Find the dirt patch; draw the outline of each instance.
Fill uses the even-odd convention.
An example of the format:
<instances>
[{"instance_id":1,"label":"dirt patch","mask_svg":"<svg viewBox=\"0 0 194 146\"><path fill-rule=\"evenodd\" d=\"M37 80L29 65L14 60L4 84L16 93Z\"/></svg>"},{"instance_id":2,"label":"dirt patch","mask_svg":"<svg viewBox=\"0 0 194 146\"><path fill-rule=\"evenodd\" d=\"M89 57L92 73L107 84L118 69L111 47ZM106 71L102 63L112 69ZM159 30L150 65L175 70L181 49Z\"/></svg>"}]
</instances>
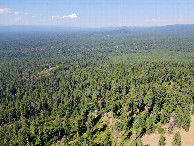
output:
<instances>
[{"instance_id":1,"label":"dirt patch","mask_svg":"<svg viewBox=\"0 0 194 146\"><path fill-rule=\"evenodd\" d=\"M93 117L97 118L98 115L97 114L98 111L96 109L92 114Z\"/></svg>"},{"instance_id":2,"label":"dirt patch","mask_svg":"<svg viewBox=\"0 0 194 146\"><path fill-rule=\"evenodd\" d=\"M122 120L114 118L113 116L113 112L110 111L110 112L105 113L100 120L101 122L103 124L98 126L98 130L99 129L104 127L102 125L108 125L107 126L107 130L108 128L111 132L112 138L114 145L119 146L123 139L122 134L121 132L117 130L116 125L118 123L122 123Z\"/></svg>"},{"instance_id":3,"label":"dirt patch","mask_svg":"<svg viewBox=\"0 0 194 146\"><path fill-rule=\"evenodd\" d=\"M50 72L55 69L59 67L57 66L53 67L51 67L48 69L45 68L42 72L41 70L41 73L48 73L46 74L50 75Z\"/></svg>"},{"instance_id":4,"label":"dirt patch","mask_svg":"<svg viewBox=\"0 0 194 146\"><path fill-rule=\"evenodd\" d=\"M104 115L101 119L101 120L105 125L106 123L109 128L114 125L114 124L118 122L119 123L123 122L119 119L113 118L113 113L111 112L107 112L109 113L105 113Z\"/></svg>"},{"instance_id":5,"label":"dirt patch","mask_svg":"<svg viewBox=\"0 0 194 146\"><path fill-rule=\"evenodd\" d=\"M166 146L171 146L172 144L174 134L179 131L181 135L182 146L194 146L194 115L191 115L191 126L188 132L187 132L183 129L177 128L175 127L172 134L165 133L164 136L166 140L165 139ZM145 145L150 144L152 146L158 145L158 141L159 141L160 134L154 134L156 133L149 135L144 135L141 140L142 140L143 144Z\"/></svg>"}]
</instances>

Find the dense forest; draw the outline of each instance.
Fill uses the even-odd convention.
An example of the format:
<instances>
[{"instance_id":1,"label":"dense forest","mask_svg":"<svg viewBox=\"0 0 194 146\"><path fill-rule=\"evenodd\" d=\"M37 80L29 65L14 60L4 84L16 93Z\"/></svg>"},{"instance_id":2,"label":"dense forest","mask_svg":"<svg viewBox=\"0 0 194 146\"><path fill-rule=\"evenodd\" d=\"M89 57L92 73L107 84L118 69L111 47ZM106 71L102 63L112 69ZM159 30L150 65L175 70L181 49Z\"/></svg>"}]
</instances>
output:
<instances>
[{"instance_id":1,"label":"dense forest","mask_svg":"<svg viewBox=\"0 0 194 146\"><path fill-rule=\"evenodd\" d=\"M158 131L161 133L167 131L160 126L168 124L168 131L172 131L174 126L181 127L189 132L191 118L189 114L194 113L193 102L194 94L194 26L191 25L182 27L180 26L173 26L153 28L123 28L112 30L94 31L90 30L86 31L56 31L35 31L1 32L0 39L0 145L66 145L141 145L142 143L140 138L142 134L148 134Z\"/></svg>"}]
</instances>

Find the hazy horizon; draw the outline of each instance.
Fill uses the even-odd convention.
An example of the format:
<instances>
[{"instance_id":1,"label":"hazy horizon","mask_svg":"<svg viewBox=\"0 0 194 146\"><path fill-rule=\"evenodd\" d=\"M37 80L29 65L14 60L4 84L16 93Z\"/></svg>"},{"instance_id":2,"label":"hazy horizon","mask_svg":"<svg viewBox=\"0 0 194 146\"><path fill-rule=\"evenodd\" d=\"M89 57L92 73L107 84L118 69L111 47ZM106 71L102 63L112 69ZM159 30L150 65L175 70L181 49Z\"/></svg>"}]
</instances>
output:
<instances>
[{"instance_id":1,"label":"hazy horizon","mask_svg":"<svg viewBox=\"0 0 194 146\"><path fill-rule=\"evenodd\" d=\"M0 27L40 27L44 28L44 27L59 28L80 28L93 29L108 28L150 28L157 27L157 28L161 27L176 26L186 26L190 25L188 26L194 25L194 23L192 24L177 24L167 25L163 25L157 26L159 25L145 26L109 26L95 27L79 26L71 26L55 25L1 25L0 23Z\"/></svg>"}]
</instances>

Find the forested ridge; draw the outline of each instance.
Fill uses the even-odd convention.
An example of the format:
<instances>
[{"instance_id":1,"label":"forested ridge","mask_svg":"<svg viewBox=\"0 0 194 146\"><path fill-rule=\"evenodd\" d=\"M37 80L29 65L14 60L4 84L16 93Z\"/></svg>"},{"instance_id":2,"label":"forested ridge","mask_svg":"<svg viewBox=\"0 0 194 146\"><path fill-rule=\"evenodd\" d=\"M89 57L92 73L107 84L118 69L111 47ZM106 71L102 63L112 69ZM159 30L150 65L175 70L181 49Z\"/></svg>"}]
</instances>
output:
<instances>
[{"instance_id":1,"label":"forested ridge","mask_svg":"<svg viewBox=\"0 0 194 146\"><path fill-rule=\"evenodd\" d=\"M7 145L111 145L141 145L140 135L152 133L156 131L167 131L160 127L165 124L169 125L169 131L172 131L174 126L181 127L189 132L191 118L189 113L194 113L193 103L194 93L194 78L193 74L194 70L194 35L192 31L176 29L170 32L168 27L160 31L153 29L140 29L134 30L122 29L107 31L91 32L93 31L81 32L2 32L0 36L0 145Z\"/></svg>"}]
</instances>

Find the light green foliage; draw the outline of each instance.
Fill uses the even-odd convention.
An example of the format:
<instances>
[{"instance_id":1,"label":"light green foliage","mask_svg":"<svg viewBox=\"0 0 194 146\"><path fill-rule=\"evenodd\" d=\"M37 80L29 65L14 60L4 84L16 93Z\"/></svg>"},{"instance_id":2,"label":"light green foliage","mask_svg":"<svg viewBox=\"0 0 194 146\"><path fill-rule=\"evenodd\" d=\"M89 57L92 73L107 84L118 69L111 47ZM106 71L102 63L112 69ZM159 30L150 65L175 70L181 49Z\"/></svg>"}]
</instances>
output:
<instances>
[{"instance_id":1,"label":"light green foliage","mask_svg":"<svg viewBox=\"0 0 194 146\"><path fill-rule=\"evenodd\" d=\"M165 144L165 138L162 134L159 139L158 146L164 146Z\"/></svg>"},{"instance_id":2,"label":"light green foliage","mask_svg":"<svg viewBox=\"0 0 194 146\"><path fill-rule=\"evenodd\" d=\"M146 134L149 134L147 135L151 134L152 130L152 118L151 117L147 119L146 124Z\"/></svg>"},{"instance_id":3,"label":"light green foliage","mask_svg":"<svg viewBox=\"0 0 194 146\"><path fill-rule=\"evenodd\" d=\"M158 129L158 133L161 134L165 134L165 130L163 128L159 127Z\"/></svg>"},{"instance_id":4,"label":"light green foliage","mask_svg":"<svg viewBox=\"0 0 194 146\"><path fill-rule=\"evenodd\" d=\"M181 144L181 137L180 132L179 132L175 133L175 134L173 138L173 144L172 142L173 146L180 146Z\"/></svg>"},{"instance_id":5,"label":"light green foliage","mask_svg":"<svg viewBox=\"0 0 194 146\"><path fill-rule=\"evenodd\" d=\"M135 140L132 144L132 146L143 146L141 139L139 140Z\"/></svg>"}]
</instances>

